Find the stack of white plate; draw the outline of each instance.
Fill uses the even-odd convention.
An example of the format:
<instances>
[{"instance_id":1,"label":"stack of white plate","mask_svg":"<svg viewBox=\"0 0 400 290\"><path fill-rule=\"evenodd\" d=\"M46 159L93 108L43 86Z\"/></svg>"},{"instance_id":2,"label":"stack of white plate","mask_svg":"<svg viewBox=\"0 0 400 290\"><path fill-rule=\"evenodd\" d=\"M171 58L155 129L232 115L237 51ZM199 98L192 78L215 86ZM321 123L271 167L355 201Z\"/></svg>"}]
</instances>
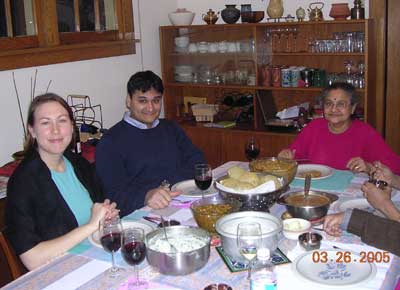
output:
<instances>
[{"instance_id":1,"label":"stack of white plate","mask_svg":"<svg viewBox=\"0 0 400 290\"><path fill-rule=\"evenodd\" d=\"M174 67L174 77L176 81L181 82L191 82L193 79L193 67L189 65L177 65L175 66Z\"/></svg>"}]
</instances>

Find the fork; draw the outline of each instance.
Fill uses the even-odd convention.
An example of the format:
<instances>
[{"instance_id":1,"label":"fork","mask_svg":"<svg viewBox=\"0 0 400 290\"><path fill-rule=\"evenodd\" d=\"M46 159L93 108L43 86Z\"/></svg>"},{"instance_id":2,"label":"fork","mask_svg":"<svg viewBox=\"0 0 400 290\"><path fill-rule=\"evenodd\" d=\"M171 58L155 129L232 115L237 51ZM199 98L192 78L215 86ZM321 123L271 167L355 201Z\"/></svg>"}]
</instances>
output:
<instances>
[{"instance_id":1,"label":"fork","mask_svg":"<svg viewBox=\"0 0 400 290\"><path fill-rule=\"evenodd\" d=\"M182 204L187 204L192 202L192 200L181 200L174 198L171 200L179 203Z\"/></svg>"}]
</instances>

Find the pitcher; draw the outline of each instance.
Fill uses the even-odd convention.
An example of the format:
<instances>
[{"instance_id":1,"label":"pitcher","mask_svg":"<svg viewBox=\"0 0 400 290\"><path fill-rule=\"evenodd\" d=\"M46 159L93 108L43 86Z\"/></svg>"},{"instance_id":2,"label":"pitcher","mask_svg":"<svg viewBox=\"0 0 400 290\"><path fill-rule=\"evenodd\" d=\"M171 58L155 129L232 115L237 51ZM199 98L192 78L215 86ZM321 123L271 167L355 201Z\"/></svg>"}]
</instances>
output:
<instances>
[{"instance_id":1,"label":"pitcher","mask_svg":"<svg viewBox=\"0 0 400 290\"><path fill-rule=\"evenodd\" d=\"M284 9L283 6L283 0L270 0L270 1L267 8L267 14L268 14L270 18L279 18L283 16Z\"/></svg>"}]
</instances>

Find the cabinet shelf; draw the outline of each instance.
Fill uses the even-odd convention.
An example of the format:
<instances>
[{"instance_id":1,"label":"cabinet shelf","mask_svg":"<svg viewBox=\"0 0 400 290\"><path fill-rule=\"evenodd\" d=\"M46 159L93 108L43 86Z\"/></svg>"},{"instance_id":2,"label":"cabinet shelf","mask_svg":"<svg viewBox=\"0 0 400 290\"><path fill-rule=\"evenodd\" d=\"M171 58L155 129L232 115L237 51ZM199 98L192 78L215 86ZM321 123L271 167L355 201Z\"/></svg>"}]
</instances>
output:
<instances>
[{"instance_id":1,"label":"cabinet shelf","mask_svg":"<svg viewBox=\"0 0 400 290\"><path fill-rule=\"evenodd\" d=\"M346 53L342 52L336 53L322 53L302 52L289 52L285 53L277 52L272 54L275 56L311 56L316 57L314 56L321 57L332 57L341 56L345 57L356 56L364 57L364 55L366 54L357 52L355 53Z\"/></svg>"}]
</instances>

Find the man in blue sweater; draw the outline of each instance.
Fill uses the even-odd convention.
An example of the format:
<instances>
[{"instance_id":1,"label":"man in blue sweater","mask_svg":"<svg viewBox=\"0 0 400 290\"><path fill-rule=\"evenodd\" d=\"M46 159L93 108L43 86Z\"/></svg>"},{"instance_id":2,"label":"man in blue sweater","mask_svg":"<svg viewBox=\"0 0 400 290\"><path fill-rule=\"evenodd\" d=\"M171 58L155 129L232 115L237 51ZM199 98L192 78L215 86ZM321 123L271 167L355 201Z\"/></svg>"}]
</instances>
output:
<instances>
[{"instance_id":1,"label":"man in blue sweater","mask_svg":"<svg viewBox=\"0 0 400 290\"><path fill-rule=\"evenodd\" d=\"M204 154L197 149L179 126L173 122L159 118L161 110L163 87L162 81L157 75L150 71L143 71L133 75L128 82L127 87L128 94L126 98L126 105L128 109L122 120L112 127L102 138L96 148L96 170L102 181L108 198L116 202L119 206L121 216L127 215L146 204L155 209L166 207L174 196L180 192L171 192L160 185L163 180L168 180L171 184L194 177L194 164L199 163L205 163Z\"/></svg>"}]
</instances>

